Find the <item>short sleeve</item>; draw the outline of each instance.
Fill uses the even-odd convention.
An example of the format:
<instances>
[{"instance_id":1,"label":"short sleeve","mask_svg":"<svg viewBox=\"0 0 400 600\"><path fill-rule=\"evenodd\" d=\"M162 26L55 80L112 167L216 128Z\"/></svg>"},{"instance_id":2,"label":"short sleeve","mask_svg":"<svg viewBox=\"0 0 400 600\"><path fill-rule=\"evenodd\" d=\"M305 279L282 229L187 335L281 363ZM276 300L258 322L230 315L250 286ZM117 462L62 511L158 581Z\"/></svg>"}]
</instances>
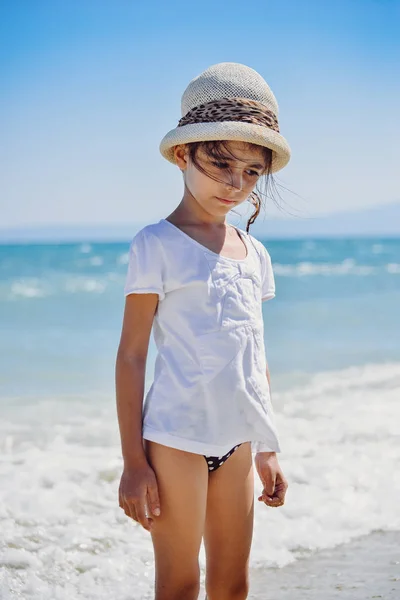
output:
<instances>
[{"instance_id":1,"label":"short sleeve","mask_svg":"<svg viewBox=\"0 0 400 600\"><path fill-rule=\"evenodd\" d=\"M251 450L252 454L255 454L261 452L273 452L280 453L281 451L281 447L279 442L278 449L271 449L269 445L263 442L251 442Z\"/></svg>"},{"instance_id":2,"label":"short sleeve","mask_svg":"<svg viewBox=\"0 0 400 600\"><path fill-rule=\"evenodd\" d=\"M268 252L264 246L262 246L261 257L260 255L261 261L262 287L262 301L266 301L275 297L275 281L272 266L271 258Z\"/></svg>"},{"instance_id":3,"label":"short sleeve","mask_svg":"<svg viewBox=\"0 0 400 600\"><path fill-rule=\"evenodd\" d=\"M155 293L159 295L159 301L163 300L165 296L163 281L163 260L161 243L155 235L142 229L134 237L130 245L129 253L128 270L125 283L124 292L125 296L134 293Z\"/></svg>"}]
</instances>

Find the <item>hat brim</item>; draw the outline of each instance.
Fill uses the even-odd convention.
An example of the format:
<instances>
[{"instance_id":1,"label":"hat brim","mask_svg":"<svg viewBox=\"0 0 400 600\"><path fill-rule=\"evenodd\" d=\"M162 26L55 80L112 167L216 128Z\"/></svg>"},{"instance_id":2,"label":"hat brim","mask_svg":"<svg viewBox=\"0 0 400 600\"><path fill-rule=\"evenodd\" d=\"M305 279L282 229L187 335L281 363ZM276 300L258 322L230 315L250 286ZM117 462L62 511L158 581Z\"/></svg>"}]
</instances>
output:
<instances>
[{"instance_id":1,"label":"hat brim","mask_svg":"<svg viewBox=\"0 0 400 600\"><path fill-rule=\"evenodd\" d=\"M286 139L280 134L271 129L256 124L234 121L224 121L222 122L216 122L194 123L175 128L167 133L162 140L159 148L162 155L170 162L175 164L174 153L173 148L177 145L200 141L224 140L235 141L242 141L252 143L272 149L272 159L271 172L277 172L287 165L290 159L291 151Z\"/></svg>"}]
</instances>

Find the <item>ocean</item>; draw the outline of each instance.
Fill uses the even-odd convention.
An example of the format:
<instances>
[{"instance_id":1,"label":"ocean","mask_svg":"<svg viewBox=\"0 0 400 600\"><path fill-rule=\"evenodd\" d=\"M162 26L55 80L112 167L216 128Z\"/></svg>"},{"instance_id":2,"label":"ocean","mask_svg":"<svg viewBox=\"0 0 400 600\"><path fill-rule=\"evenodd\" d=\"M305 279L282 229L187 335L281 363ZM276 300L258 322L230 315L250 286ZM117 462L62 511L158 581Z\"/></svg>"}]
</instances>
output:
<instances>
[{"instance_id":1,"label":"ocean","mask_svg":"<svg viewBox=\"0 0 400 600\"><path fill-rule=\"evenodd\" d=\"M103 599L139 600L152 598L154 568L150 535L125 515L118 506L118 488L122 465L114 392L114 369L124 306L123 288L128 258L128 243L0 244L0 597L39 600ZM263 304L267 358L271 372L272 398L282 445L279 461L290 484L284 508L271 509L256 501L251 571L256 579L261 571L273 573L303 559L378 532L400 531L400 342L400 239L356 239L262 240L271 254L276 282L276 298ZM151 383L156 347L151 339L146 376L146 389ZM200 556L204 583L204 550ZM262 491L256 474L256 495Z\"/></svg>"}]
</instances>

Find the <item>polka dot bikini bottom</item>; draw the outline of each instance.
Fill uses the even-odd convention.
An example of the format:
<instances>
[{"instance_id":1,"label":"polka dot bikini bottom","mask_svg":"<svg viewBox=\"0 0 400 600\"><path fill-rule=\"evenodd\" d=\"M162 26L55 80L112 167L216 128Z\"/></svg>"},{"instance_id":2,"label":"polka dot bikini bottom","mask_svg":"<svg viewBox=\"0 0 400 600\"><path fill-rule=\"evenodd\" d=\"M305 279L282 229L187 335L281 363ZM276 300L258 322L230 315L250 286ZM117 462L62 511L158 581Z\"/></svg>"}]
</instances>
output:
<instances>
[{"instance_id":1,"label":"polka dot bikini bottom","mask_svg":"<svg viewBox=\"0 0 400 600\"><path fill-rule=\"evenodd\" d=\"M236 451L241 444L239 444L234 447L226 454L220 457L211 456L207 456L203 455L207 463L209 472L217 470L223 463L227 461L230 456Z\"/></svg>"}]
</instances>

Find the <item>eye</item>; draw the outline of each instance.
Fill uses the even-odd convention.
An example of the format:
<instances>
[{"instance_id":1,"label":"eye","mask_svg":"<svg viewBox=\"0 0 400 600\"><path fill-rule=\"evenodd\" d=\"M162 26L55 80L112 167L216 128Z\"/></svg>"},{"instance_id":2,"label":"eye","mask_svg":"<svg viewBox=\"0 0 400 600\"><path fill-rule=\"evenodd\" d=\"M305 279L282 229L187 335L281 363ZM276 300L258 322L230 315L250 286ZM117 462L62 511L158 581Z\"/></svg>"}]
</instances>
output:
<instances>
[{"instance_id":1,"label":"eye","mask_svg":"<svg viewBox=\"0 0 400 600\"><path fill-rule=\"evenodd\" d=\"M218 168L223 169L229 168L229 164L227 162L217 161L212 161L212 164ZM246 172L252 177L259 177L260 175L259 173L251 169Z\"/></svg>"},{"instance_id":2,"label":"eye","mask_svg":"<svg viewBox=\"0 0 400 600\"><path fill-rule=\"evenodd\" d=\"M212 164L218 168L225 169L223 168L228 168L228 163L224 162L217 161L213 161Z\"/></svg>"}]
</instances>

